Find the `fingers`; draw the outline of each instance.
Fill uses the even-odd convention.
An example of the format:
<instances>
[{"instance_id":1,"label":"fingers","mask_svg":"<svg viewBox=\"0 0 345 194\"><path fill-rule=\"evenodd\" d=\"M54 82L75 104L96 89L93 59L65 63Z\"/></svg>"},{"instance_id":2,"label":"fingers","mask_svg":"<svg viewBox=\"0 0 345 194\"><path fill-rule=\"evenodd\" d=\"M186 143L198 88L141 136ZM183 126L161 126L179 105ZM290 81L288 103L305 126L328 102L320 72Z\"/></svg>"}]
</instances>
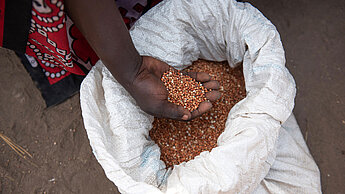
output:
<instances>
[{"instance_id":1,"label":"fingers","mask_svg":"<svg viewBox=\"0 0 345 194\"><path fill-rule=\"evenodd\" d=\"M183 72L184 74L189 76L193 78L197 81L202 82L204 87L213 90L208 92L205 95L206 97L209 101L202 102L197 109L192 112L190 112L186 109L185 109L181 106L176 105L167 101L165 101L162 107L162 111L161 117L169 118L179 120L190 120L200 116L211 109L212 107L211 101L212 102L218 100L221 96L220 92L215 91L219 89L219 85L218 81L212 80L210 75L204 72Z\"/></svg>"},{"instance_id":2,"label":"fingers","mask_svg":"<svg viewBox=\"0 0 345 194\"><path fill-rule=\"evenodd\" d=\"M185 109L181 106L176 105L167 101L164 101L162 105L162 117L174 119L179 120L186 120L184 121L191 119L191 113L186 109Z\"/></svg>"},{"instance_id":3,"label":"fingers","mask_svg":"<svg viewBox=\"0 0 345 194\"><path fill-rule=\"evenodd\" d=\"M218 81L214 80L210 80L211 78L212 77L208 74L204 72L187 72L186 74L195 79L198 81L203 82L203 86L209 89L216 90L218 90L220 86ZM210 91L205 94L206 98L212 102L213 102L219 99L221 96L220 92L216 91ZM201 107L201 111L203 111L205 107ZM200 113L200 110L199 111Z\"/></svg>"},{"instance_id":4,"label":"fingers","mask_svg":"<svg viewBox=\"0 0 345 194\"><path fill-rule=\"evenodd\" d=\"M211 76L208 74L204 72L185 72L187 75L193 78L197 81L202 82L202 85L207 88L210 89L214 90L218 90L220 86L219 82L215 80L211 80ZM210 100L212 101L214 101L215 100L211 100L214 97L211 97ZM215 94L211 95L211 96L215 96L213 95Z\"/></svg>"},{"instance_id":5,"label":"fingers","mask_svg":"<svg viewBox=\"0 0 345 194\"><path fill-rule=\"evenodd\" d=\"M211 80L211 76L207 73L203 72L183 72L187 75L193 78L197 81L202 82L207 82Z\"/></svg>"},{"instance_id":6,"label":"fingers","mask_svg":"<svg viewBox=\"0 0 345 194\"><path fill-rule=\"evenodd\" d=\"M219 88L219 82L215 80L213 80L203 83L203 86L209 89L218 90Z\"/></svg>"},{"instance_id":7,"label":"fingers","mask_svg":"<svg viewBox=\"0 0 345 194\"><path fill-rule=\"evenodd\" d=\"M210 102L206 101L205 101L201 103L200 103L199 107L191 113L191 118L189 119L193 119L200 116L211 109L212 108L212 104Z\"/></svg>"},{"instance_id":8,"label":"fingers","mask_svg":"<svg viewBox=\"0 0 345 194\"><path fill-rule=\"evenodd\" d=\"M217 100L221 97L221 93L217 91L210 91L212 92L207 92L205 95L208 100L212 102L216 101Z\"/></svg>"},{"instance_id":9,"label":"fingers","mask_svg":"<svg viewBox=\"0 0 345 194\"><path fill-rule=\"evenodd\" d=\"M162 109L162 113L160 116L165 118L169 118L177 120L185 120L183 121L191 120L195 118L200 116L211 109L212 107L212 103L208 101L203 101L205 102L200 103L199 107L191 113L186 109L185 109L181 106L176 105L167 101L166 100L163 104ZM206 98L211 101L215 101L219 99L221 95L218 91L214 91L206 93Z\"/></svg>"}]
</instances>

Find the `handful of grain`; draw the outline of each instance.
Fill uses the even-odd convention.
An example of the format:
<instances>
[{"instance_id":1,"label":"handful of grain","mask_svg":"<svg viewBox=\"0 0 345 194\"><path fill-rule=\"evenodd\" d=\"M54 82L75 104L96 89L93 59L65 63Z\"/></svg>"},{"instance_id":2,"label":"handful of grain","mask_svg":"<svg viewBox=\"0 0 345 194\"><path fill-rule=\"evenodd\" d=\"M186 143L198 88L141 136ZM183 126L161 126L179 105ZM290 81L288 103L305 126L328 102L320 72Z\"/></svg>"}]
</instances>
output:
<instances>
[{"instance_id":1,"label":"handful of grain","mask_svg":"<svg viewBox=\"0 0 345 194\"><path fill-rule=\"evenodd\" d=\"M168 101L178 105L180 105L191 112L197 109L200 103L207 100L204 94L209 91L199 82L187 75L185 75L181 72L171 68L171 69L163 74L161 80L167 88L169 94Z\"/></svg>"},{"instance_id":2,"label":"handful of grain","mask_svg":"<svg viewBox=\"0 0 345 194\"><path fill-rule=\"evenodd\" d=\"M202 152L205 151L211 151L217 144L217 140L219 136L224 130L227 117L230 110L234 105L245 97L245 85L241 66L232 70L226 62L212 62L200 60L193 63L194 64L185 70L197 72L196 71L209 73L213 78L213 79L218 81L220 85L221 98L214 103L211 110L200 117L188 122L178 121L169 119L155 118L153 123L153 127L150 131L150 136L157 144L161 150L161 158L165 163L167 167L180 164L182 162L191 160ZM189 90L182 85L180 86L181 91ZM173 90L177 92L178 90Z\"/></svg>"}]
</instances>

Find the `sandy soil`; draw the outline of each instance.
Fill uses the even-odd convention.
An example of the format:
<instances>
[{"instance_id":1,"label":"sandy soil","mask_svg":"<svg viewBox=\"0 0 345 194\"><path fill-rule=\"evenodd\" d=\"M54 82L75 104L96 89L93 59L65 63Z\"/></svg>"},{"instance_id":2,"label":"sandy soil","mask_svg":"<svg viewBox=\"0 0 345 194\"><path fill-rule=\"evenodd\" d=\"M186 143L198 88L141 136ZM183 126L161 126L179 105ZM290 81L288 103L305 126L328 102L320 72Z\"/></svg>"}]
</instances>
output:
<instances>
[{"instance_id":1,"label":"sandy soil","mask_svg":"<svg viewBox=\"0 0 345 194\"><path fill-rule=\"evenodd\" d=\"M345 103L345 0L338 1L334 0L325 1L319 0L313 1L303 0L297 1L251 0L252 4L258 8L261 12L275 24L280 34L286 52L287 66L294 77L297 85L297 94L294 112L298 122L313 156L320 169L321 173L322 189L324 193L344 193L345 185Z\"/></svg>"},{"instance_id":2,"label":"sandy soil","mask_svg":"<svg viewBox=\"0 0 345 194\"><path fill-rule=\"evenodd\" d=\"M83 125L78 95L55 107L46 108L38 90L17 57L10 51L0 48L0 132L28 150L33 155L32 164L19 156L0 139L0 193L116 193L117 189L106 177L102 169L93 156ZM249 1L275 24L281 36L286 51L287 65L296 80L298 90L294 112L296 116L311 152L320 168L322 176L323 193L342 193L345 189L345 88L345 19L345 2L333 0L327 1L318 0L312 1L302 0L298 1L276 0L253 0Z\"/></svg>"},{"instance_id":3,"label":"sandy soil","mask_svg":"<svg viewBox=\"0 0 345 194\"><path fill-rule=\"evenodd\" d=\"M106 178L102 169L92 154L83 124L82 119L78 95L57 106L46 109L45 104L37 89L18 58L11 52L1 48L0 55L1 64L0 77L0 88L2 88L0 102L0 131L18 144L24 147L33 155L32 164L21 158L0 140L0 151L1 155L0 160L0 193L113 193L117 191L115 186Z\"/></svg>"}]
</instances>

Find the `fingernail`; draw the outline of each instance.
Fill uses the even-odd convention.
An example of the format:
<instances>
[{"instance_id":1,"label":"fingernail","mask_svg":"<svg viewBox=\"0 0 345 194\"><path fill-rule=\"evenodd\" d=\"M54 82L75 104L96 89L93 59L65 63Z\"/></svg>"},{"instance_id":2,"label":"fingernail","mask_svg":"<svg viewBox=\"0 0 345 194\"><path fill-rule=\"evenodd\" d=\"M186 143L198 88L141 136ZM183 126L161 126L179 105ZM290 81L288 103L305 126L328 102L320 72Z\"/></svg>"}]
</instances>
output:
<instances>
[{"instance_id":1,"label":"fingernail","mask_svg":"<svg viewBox=\"0 0 345 194\"><path fill-rule=\"evenodd\" d=\"M188 115L184 115L182 118L182 120L188 120Z\"/></svg>"}]
</instances>

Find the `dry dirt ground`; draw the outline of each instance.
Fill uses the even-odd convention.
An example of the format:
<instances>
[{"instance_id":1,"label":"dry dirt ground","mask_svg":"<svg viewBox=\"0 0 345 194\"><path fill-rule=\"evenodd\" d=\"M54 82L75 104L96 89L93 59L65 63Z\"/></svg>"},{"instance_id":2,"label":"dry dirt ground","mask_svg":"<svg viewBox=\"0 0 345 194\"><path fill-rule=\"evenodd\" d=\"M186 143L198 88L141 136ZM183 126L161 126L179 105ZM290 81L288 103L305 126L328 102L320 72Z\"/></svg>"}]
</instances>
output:
<instances>
[{"instance_id":1,"label":"dry dirt ground","mask_svg":"<svg viewBox=\"0 0 345 194\"><path fill-rule=\"evenodd\" d=\"M320 169L322 177L322 189L324 193L343 193L345 189L345 56L345 0L339 0L308 0L293 1L283 0L251 0L250 2L275 24L281 36L286 52L287 66L295 78L298 90L294 112L296 116L311 152ZM46 108L43 99L18 58L10 51L0 48L0 132L28 150L33 156L30 162L20 157L0 139L0 193L116 193L117 189L106 177L102 169L92 154L83 124L81 114L78 94L58 106Z\"/></svg>"}]
</instances>

